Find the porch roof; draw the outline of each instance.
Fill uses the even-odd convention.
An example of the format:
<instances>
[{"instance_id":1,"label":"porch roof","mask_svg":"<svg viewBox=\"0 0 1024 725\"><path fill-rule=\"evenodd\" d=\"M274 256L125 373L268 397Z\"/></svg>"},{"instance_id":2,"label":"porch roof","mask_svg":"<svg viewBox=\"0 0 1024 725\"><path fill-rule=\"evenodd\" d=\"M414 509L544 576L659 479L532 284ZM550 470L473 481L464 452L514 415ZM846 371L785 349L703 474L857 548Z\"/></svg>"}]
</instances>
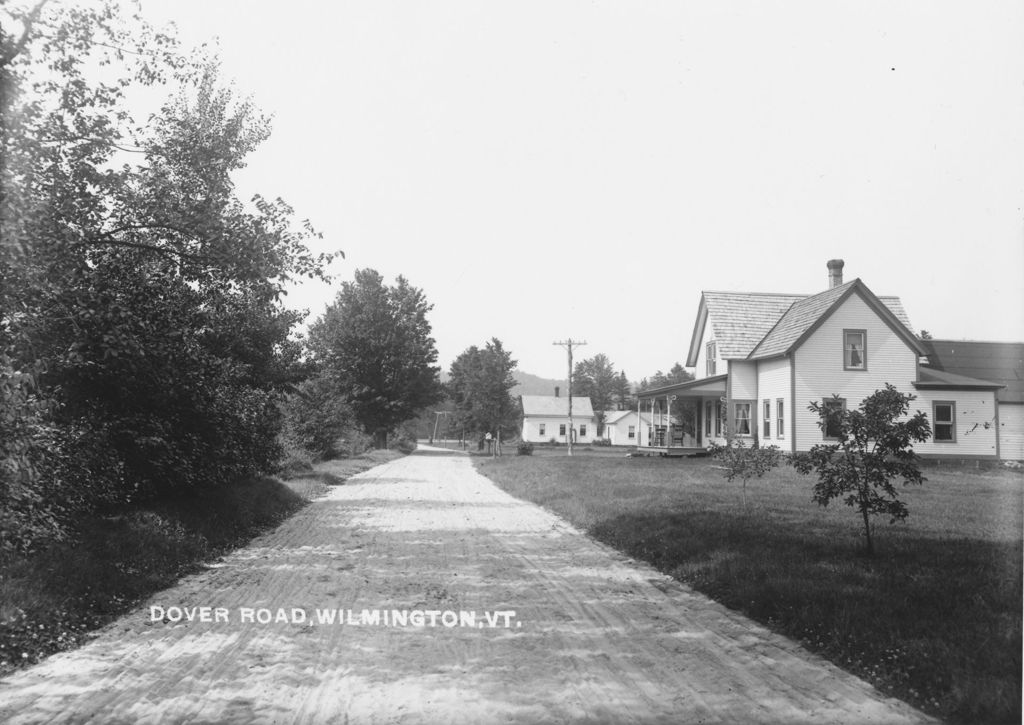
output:
<instances>
[{"instance_id":1,"label":"porch roof","mask_svg":"<svg viewBox=\"0 0 1024 725\"><path fill-rule=\"evenodd\" d=\"M647 399L670 394L681 395L685 397L700 397L704 395L724 395L726 391L727 374L722 374L685 382L642 391L637 393L638 399Z\"/></svg>"}]
</instances>

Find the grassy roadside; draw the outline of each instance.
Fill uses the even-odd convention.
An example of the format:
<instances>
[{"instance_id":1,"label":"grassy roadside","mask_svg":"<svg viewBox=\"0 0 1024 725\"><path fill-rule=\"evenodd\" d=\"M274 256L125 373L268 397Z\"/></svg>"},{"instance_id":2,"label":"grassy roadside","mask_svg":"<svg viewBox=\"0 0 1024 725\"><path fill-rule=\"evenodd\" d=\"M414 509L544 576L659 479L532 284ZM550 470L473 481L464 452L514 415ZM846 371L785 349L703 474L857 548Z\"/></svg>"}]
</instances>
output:
<instances>
[{"instance_id":1,"label":"grassy roadside","mask_svg":"<svg viewBox=\"0 0 1024 725\"><path fill-rule=\"evenodd\" d=\"M884 520L877 526L877 558L857 557L858 523L848 506L818 507L809 500L812 481L784 467L748 485L748 507L741 507L740 483L728 484L710 460L616 459L583 456L474 458L477 468L511 494L545 506L603 542L651 564L713 598L794 639L887 692L946 719L963 723L1021 723L1022 523L1024 519L1024 477L1014 471L927 468L925 486L904 491L911 519L891 527Z\"/></svg>"},{"instance_id":2,"label":"grassy roadside","mask_svg":"<svg viewBox=\"0 0 1024 725\"><path fill-rule=\"evenodd\" d=\"M126 612L153 593L174 584L181 576L199 570L207 562L243 545L260 533L277 525L307 503L354 474L402 455L392 451L373 451L354 458L324 462L284 482L271 477L225 486L185 499L161 501L85 524L75 544L57 544L30 557L0 556L0 676L33 663L57 651L71 649L88 639L89 633Z\"/></svg>"}]
</instances>

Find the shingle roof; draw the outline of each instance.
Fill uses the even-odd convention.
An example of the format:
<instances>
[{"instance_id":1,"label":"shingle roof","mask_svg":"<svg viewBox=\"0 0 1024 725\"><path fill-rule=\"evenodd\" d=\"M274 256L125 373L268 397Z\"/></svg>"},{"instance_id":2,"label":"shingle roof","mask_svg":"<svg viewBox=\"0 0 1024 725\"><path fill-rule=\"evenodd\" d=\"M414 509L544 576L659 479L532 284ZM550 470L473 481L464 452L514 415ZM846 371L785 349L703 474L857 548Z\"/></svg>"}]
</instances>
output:
<instances>
[{"instance_id":1,"label":"shingle roof","mask_svg":"<svg viewBox=\"0 0 1024 725\"><path fill-rule=\"evenodd\" d=\"M1007 386L997 393L998 401L1008 403L1024 403L1024 343L941 340L924 340L923 344L927 351L929 364L932 368L972 378L995 382Z\"/></svg>"},{"instance_id":2,"label":"shingle roof","mask_svg":"<svg viewBox=\"0 0 1024 725\"><path fill-rule=\"evenodd\" d=\"M717 292L703 292L710 322L717 343L718 357L725 359L761 358L784 353L843 296L856 285L866 291L864 284L856 279L850 282L814 295ZM913 336L913 328L899 298L893 296L875 297Z\"/></svg>"},{"instance_id":3,"label":"shingle roof","mask_svg":"<svg viewBox=\"0 0 1024 725\"><path fill-rule=\"evenodd\" d=\"M806 295L705 291L703 295L717 346L717 354L720 359L746 358L754 348L779 320L792 304L806 297Z\"/></svg>"},{"instance_id":4,"label":"shingle roof","mask_svg":"<svg viewBox=\"0 0 1024 725\"><path fill-rule=\"evenodd\" d=\"M560 416L564 417L568 415L568 397L529 395L521 396L524 415L529 416ZM583 417L593 417L593 408L589 397L581 397L573 396L573 415Z\"/></svg>"}]
</instances>

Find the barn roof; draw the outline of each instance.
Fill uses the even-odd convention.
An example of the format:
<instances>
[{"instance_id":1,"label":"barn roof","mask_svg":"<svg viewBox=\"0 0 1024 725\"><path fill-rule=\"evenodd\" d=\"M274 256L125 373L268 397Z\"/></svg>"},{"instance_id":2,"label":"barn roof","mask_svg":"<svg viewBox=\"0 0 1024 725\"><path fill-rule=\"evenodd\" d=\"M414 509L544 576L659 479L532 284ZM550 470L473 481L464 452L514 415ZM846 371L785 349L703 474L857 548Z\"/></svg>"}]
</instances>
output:
<instances>
[{"instance_id":1,"label":"barn roof","mask_svg":"<svg viewBox=\"0 0 1024 725\"><path fill-rule=\"evenodd\" d=\"M999 384L1006 387L997 393L998 401L1005 403L1024 403L1024 342L995 342L952 340L923 340L927 352L928 368L922 368L922 373L930 369Z\"/></svg>"},{"instance_id":2,"label":"barn roof","mask_svg":"<svg viewBox=\"0 0 1024 725\"><path fill-rule=\"evenodd\" d=\"M564 397L532 395L521 395L524 416L549 416L568 417L568 397ZM590 398L573 396L573 415L583 417L593 417L594 414Z\"/></svg>"}]
</instances>

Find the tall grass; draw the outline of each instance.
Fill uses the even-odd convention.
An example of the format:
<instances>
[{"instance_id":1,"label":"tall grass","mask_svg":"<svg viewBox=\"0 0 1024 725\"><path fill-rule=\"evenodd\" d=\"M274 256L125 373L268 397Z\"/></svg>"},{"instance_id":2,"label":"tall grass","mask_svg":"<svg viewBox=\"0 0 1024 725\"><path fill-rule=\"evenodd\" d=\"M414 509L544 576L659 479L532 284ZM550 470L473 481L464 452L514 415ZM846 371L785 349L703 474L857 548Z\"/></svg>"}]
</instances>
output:
<instances>
[{"instance_id":1,"label":"tall grass","mask_svg":"<svg viewBox=\"0 0 1024 725\"><path fill-rule=\"evenodd\" d=\"M907 522L890 526L885 519L876 526L878 556L868 559L860 556L859 520L842 503L823 509L810 501L812 480L783 467L748 486L748 509L742 508L740 482L728 483L710 460L619 459L580 457L475 459L479 470L514 495L542 504L602 541L651 564L713 598L794 639L888 692L949 720L966 723L1021 722L1022 521L1024 477L1012 471L927 468L925 485L903 491L911 513Z\"/></svg>"}]
</instances>

